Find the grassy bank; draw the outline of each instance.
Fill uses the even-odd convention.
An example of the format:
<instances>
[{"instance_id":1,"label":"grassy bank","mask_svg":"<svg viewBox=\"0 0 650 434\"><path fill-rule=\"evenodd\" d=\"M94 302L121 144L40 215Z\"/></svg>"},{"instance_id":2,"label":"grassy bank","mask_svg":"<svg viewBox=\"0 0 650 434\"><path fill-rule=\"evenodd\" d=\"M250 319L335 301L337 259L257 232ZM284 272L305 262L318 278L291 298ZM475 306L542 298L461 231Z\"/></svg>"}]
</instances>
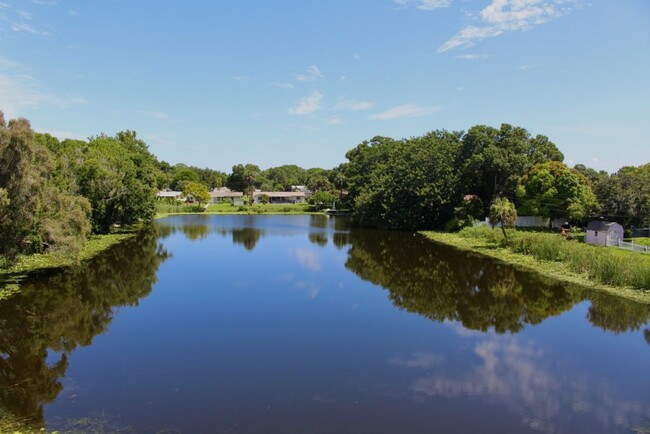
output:
<instances>
[{"instance_id":1,"label":"grassy bank","mask_svg":"<svg viewBox=\"0 0 650 434\"><path fill-rule=\"evenodd\" d=\"M313 214L320 213L311 205L306 203L298 204L261 204L234 206L228 203L210 205L205 209L190 205L176 205L160 204L157 208L157 216L158 218L170 215L179 214L196 214L194 213L209 214L240 215L263 214Z\"/></svg>"},{"instance_id":2,"label":"grassy bank","mask_svg":"<svg viewBox=\"0 0 650 434\"><path fill-rule=\"evenodd\" d=\"M61 268L73 265L81 261L89 259L101 252L118 243L135 235L136 231L102 235L93 235L84 246L78 256L72 256L60 254L38 254L26 256L20 256L16 262L8 267L6 264L0 264L0 300L8 297L13 293L18 290L19 283L28 276L48 270Z\"/></svg>"},{"instance_id":3,"label":"grassy bank","mask_svg":"<svg viewBox=\"0 0 650 434\"><path fill-rule=\"evenodd\" d=\"M650 303L650 255L609 248L588 245L574 241L567 241L558 234L516 231L509 231L509 240L505 242L499 229L493 230L489 228L469 228L456 233L422 232L425 236L434 241L493 257L513 265L525 268L565 281L580 284L595 289L643 302Z\"/></svg>"}]
</instances>

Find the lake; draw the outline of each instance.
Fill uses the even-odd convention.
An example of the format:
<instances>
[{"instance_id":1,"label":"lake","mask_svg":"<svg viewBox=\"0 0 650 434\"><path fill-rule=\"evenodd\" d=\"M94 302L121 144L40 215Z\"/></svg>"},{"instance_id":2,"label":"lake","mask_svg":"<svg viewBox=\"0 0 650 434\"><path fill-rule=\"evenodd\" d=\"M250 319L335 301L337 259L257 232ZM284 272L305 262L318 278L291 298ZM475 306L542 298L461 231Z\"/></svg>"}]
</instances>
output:
<instances>
[{"instance_id":1,"label":"lake","mask_svg":"<svg viewBox=\"0 0 650 434\"><path fill-rule=\"evenodd\" d=\"M318 215L280 216L185 215L160 219L154 229L111 249L87 263L62 272L48 273L24 284L21 293L0 304L0 412L51 430L86 432L197 433L432 433L436 432L527 433L583 433L650 432L650 307L572 286L433 243L416 234L353 229L345 218Z\"/></svg>"}]
</instances>

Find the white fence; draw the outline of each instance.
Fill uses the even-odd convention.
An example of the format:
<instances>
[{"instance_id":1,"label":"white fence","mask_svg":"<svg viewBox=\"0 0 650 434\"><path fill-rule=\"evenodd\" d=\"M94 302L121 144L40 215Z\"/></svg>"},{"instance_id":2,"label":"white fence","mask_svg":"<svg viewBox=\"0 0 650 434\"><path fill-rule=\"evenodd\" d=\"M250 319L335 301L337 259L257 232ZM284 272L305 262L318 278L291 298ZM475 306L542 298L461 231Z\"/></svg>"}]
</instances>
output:
<instances>
[{"instance_id":1,"label":"white fence","mask_svg":"<svg viewBox=\"0 0 650 434\"><path fill-rule=\"evenodd\" d=\"M549 227L550 219L546 217L536 216L518 216L515 223L515 227ZM484 221L475 222L473 227L482 226L490 226L488 217L486 217ZM564 222L564 220L561 221Z\"/></svg>"},{"instance_id":2,"label":"white fence","mask_svg":"<svg viewBox=\"0 0 650 434\"><path fill-rule=\"evenodd\" d=\"M636 244L628 242L620 241L619 239L618 246L619 248L627 250L645 253L650 253L650 246L646 246L641 244Z\"/></svg>"}]
</instances>

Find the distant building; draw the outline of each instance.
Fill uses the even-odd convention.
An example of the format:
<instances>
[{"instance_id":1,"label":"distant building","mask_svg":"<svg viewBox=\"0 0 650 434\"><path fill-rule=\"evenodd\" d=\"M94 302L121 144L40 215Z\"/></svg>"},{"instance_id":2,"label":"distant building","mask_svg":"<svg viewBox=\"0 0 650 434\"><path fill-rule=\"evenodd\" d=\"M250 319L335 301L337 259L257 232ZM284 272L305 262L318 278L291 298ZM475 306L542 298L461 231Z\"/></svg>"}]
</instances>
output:
<instances>
[{"instance_id":1,"label":"distant building","mask_svg":"<svg viewBox=\"0 0 650 434\"><path fill-rule=\"evenodd\" d=\"M585 239L585 243L604 246L618 246L619 240L623 242L624 234L624 230L622 226L615 222L593 221L588 224Z\"/></svg>"},{"instance_id":2,"label":"distant building","mask_svg":"<svg viewBox=\"0 0 650 434\"><path fill-rule=\"evenodd\" d=\"M178 191L162 190L157 193L157 198L162 199L175 199L179 201L183 200L182 199L182 192Z\"/></svg>"},{"instance_id":3,"label":"distant building","mask_svg":"<svg viewBox=\"0 0 650 434\"><path fill-rule=\"evenodd\" d=\"M222 202L224 200L228 200L234 202L232 203L238 202L242 203L243 193L241 192L236 192L232 191L226 187L219 188L215 188L210 194L211 198L210 203L215 204Z\"/></svg>"},{"instance_id":4,"label":"distant building","mask_svg":"<svg viewBox=\"0 0 650 434\"><path fill-rule=\"evenodd\" d=\"M291 204L302 203L306 202L306 193L298 191L292 192L267 192L256 190L253 194L253 203L262 203L262 198L265 194L269 199L269 203L278 204Z\"/></svg>"}]
</instances>

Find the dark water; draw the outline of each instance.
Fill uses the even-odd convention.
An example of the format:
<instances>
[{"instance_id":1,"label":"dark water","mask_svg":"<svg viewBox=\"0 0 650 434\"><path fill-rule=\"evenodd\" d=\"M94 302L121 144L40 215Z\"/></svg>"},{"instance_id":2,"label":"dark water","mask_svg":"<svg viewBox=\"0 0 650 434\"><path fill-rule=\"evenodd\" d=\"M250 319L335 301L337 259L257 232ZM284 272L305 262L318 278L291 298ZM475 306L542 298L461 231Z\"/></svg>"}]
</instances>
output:
<instances>
[{"instance_id":1,"label":"dark water","mask_svg":"<svg viewBox=\"0 0 650 434\"><path fill-rule=\"evenodd\" d=\"M246 433L517 432L650 432L650 307L571 287L428 242L413 234L349 229L344 219L319 216L180 216L160 220L156 233L145 233L81 267L41 278L24 285L21 293L0 304L0 416L10 414L37 427L82 432Z\"/></svg>"}]
</instances>

